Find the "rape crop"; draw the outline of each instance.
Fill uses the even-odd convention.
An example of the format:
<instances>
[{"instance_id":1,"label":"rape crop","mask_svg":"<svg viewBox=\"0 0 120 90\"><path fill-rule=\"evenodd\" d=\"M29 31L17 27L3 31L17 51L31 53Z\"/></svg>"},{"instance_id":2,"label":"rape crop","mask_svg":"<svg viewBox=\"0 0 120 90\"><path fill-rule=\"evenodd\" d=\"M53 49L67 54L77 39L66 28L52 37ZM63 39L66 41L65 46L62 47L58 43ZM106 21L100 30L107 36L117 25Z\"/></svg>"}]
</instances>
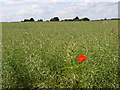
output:
<instances>
[{"instance_id":1,"label":"rape crop","mask_svg":"<svg viewBox=\"0 0 120 90\"><path fill-rule=\"evenodd\" d=\"M17 87L22 88L37 88L35 87L44 88L53 88L57 87L62 88L90 88L94 87L101 88L118 88L118 31L118 20L110 21L105 21L108 23L104 23L101 21L91 21L69 22L30 22L8 23L2 23L2 46L3 44L2 53L2 69L3 88L13 88ZM78 62L79 55L84 55L89 57L83 62Z\"/></svg>"}]
</instances>

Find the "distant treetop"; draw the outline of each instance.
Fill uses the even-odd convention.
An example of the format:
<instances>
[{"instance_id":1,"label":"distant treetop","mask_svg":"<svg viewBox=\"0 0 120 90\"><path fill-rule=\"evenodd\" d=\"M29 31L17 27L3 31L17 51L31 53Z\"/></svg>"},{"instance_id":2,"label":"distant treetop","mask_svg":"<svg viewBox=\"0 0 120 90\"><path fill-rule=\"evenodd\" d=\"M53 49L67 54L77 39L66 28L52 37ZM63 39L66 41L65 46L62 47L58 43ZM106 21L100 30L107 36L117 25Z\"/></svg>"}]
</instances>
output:
<instances>
[{"instance_id":1,"label":"distant treetop","mask_svg":"<svg viewBox=\"0 0 120 90\"><path fill-rule=\"evenodd\" d=\"M81 19L80 20L78 16L74 17L76 18L70 19L65 19L60 21L90 21L90 19L86 17ZM23 19L25 20L21 22L34 22L36 21L32 18L28 19ZM61 20L57 17L53 17L55 18L51 18L50 21L59 21ZM42 22L44 20L41 19L37 19L39 20L35 22ZM47 21L49 21L48 19Z\"/></svg>"}]
</instances>

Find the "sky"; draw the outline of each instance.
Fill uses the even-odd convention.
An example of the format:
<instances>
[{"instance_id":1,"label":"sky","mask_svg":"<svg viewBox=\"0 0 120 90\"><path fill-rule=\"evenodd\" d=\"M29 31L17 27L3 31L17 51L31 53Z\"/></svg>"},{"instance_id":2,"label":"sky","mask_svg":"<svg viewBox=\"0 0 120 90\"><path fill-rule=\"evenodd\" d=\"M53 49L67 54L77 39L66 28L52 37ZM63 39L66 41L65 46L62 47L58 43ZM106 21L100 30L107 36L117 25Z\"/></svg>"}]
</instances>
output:
<instances>
[{"instance_id":1,"label":"sky","mask_svg":"<svg viewBox=\"0 0 120 90\"><path fill-rule=\"evenodd\" d=\"M76 17L77 15L80 19L81 18L87 17L92 20L108 18L117 18L118 16L118 1L120 0L1 0L0 3L0 22L9 22L20 21L26 19L34 18L37 22L38 19L43 19L44 21L49 20L54 17L59 17L60 20L65 19L72 19Z\"/></svg>"}]
</instances>

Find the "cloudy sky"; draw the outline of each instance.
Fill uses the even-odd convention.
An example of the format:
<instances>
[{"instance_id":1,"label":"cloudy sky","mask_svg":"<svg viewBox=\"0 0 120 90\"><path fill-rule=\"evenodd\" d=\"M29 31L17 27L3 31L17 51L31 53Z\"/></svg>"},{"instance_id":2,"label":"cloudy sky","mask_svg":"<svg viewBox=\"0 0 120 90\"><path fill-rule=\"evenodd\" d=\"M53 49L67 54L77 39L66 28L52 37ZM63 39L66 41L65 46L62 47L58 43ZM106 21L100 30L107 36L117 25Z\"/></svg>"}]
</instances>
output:
<instances>
[{"instance_id":1,"label":"cloudy sky","mask_svg":"<svg viewBox=\"0 0 120 90\"><path fill-rule=\"evenodd\" d=\"M73 18L77 16L80 18L87 17L93 20L95 19L108 18L117 18L118 16L118 2L119 0L85 0L5 0L3 1L4 0L0 1L0 21L7 22L11 22L24 20L25 18L28 19L32 17L36 20L41 19L45 20L49 20L53 17L57 16L61 19Z\"/></svg>"}]
</instances>

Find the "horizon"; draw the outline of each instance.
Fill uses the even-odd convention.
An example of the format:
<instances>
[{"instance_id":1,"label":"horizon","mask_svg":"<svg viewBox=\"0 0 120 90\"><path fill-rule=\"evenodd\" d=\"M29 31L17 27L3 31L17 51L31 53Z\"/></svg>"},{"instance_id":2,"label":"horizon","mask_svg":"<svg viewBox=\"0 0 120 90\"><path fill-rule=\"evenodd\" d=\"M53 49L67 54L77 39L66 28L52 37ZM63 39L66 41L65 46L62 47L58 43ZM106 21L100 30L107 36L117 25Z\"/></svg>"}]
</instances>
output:
<instances>
[{"instance_id":1,"label":"horizon","mask_svg":"<svg viewBox=\"0 0 120 90\"><path fill-rule=\"evenodd\" d=\"M42 19L42 18L35 20L34 17L30 17L32 18L36 21L33 22L36 22L41 19L44 21L42 22L46 22L47 20L50 21L50 19L55 18L53 17L49 19L45 20ZM100 20L104 20L105 18L100 18L102 19L90 19L90 21L94 21L95 20L95 21ZM30 20L29 19L31 18L26 18L20 21L7 21L10 22L20 22L25 20L26 19ZM59 20L59 21L67 19L72 19L76 17L70 18L60 19L58 16ZM112 17L114 18L106 18L108 20L114 19L118 18L119 20L120 18L116 17ZM81 18L79 17L79 19L83 19ZM89 19L88 16L87 18ZM85 18L84 16L83 18Z\"/></svg>"}]
</instances>

